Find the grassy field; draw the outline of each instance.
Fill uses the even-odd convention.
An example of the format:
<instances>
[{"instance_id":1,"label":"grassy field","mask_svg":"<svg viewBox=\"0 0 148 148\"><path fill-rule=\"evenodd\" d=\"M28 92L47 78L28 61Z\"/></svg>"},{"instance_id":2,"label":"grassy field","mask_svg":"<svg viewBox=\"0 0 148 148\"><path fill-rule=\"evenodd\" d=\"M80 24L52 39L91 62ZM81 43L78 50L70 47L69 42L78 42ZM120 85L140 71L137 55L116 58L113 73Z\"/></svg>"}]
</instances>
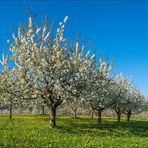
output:
<instances>
[{"instance_id":1,"label":"grassy field","mask_svg":"<svg viewBox=\"0 0 148 148\"><path fill-rule=\"evenodd\" d=\"M14 115L12 121L9 120L7 115L0 115L0 148L30 148L49 148L47 147L56 148L148 148L148 120L133 120L128 123L124 120L118 125L114 119L108 118L103 118L103 123L102 127L98 128L97 125L97 118L92 119L89 117L80 117L76 119L71 117L59 116L57 123L58 127L54 129L49 129L48 116L34 115Z\"/></svg>"}]
</instances>

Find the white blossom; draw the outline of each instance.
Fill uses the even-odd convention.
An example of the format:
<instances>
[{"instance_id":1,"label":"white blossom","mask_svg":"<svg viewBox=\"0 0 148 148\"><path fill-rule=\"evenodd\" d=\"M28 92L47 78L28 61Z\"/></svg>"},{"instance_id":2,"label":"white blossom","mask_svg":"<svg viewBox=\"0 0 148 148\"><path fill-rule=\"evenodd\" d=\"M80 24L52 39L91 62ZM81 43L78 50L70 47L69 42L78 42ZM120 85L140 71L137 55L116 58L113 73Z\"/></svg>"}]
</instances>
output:
<instances>
[{"instance_id":1,"label":"white blossom","mask_svg":"<svg viewBox=\"0 0 148 148\"><path fill-rule=\"evenodd\" d=\"M39 33L41 29L42 28L37 28L36 30L36 34L40 34Z\"/></svg>"},{"instance_id":2,"label":"white blossom","mask_svg":"<svg viewBox=\"0 0 148 148\"><path fill-rule=\"evenodd\" d=\"M32 26L32 18L30 16L29 18L28 25L30 29Z\"/></svg>"},{"instance_id":3,"label":"white blossom","mask_svg":"<svg viewBox=\"0 0 148 148\"><path fill-rule=\"evenodd\" d=\"M47 40L50 35L50 32L48 32L45 37L44 40L45 42Z\"/></svg>"},{"instance_id":4,"label":"white blossom","mask_svg":"<svg viewBox=\"0 0 148 148\"><path fill-rule=\"evenodd\" d=\"M66 23L68 19L68 17L67 15L64 19L64 23Z\"/></svg>"}]
</instances>

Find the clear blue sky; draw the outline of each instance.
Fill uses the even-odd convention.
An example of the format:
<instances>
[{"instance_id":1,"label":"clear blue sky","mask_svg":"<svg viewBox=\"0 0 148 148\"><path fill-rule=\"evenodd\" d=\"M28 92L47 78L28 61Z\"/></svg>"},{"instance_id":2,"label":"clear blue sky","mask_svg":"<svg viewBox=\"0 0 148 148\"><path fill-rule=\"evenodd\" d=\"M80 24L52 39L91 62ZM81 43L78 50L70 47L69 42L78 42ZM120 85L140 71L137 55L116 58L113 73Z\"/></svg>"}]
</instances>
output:
<instances>
[{"instance_id":1,"label":"clear blue sky","mask_svg":"<svg viewBox=\"0 0 148 148\"><path fill-rule=\"evenodd\" d=\"M9 1L5 1L0 1L0 50L2 53L2 49L6 44L6 37L11 35L10 28L15 31L19 21L23 21L27 19L27 14L25 8L26 5L28 5L31 11L39 16L47 15L50 23L55 19L55 25L57 25L59 21L63 20L64 16L69 15L69 20L66 29L66 34L71 37L75 39L75 32L78 31L80 38L83 34L86 41L94 42L94 46L93 50L95 50L99 56L100 51L102 51L102 54L114 61L113 73L119 73L121 72L126 75L132 74L135 85L140 88L146 96L148 93L148 1L141 2L137 0L127 0L118 2L117 0L111 1L100 1L94 0L90 1L86 0L87 1L82 0L81 2L72 0L70 1L66 0L64 1L60 0L56 1L38 0L27 1L19 0Z\"/></svg>"}]
</instances>

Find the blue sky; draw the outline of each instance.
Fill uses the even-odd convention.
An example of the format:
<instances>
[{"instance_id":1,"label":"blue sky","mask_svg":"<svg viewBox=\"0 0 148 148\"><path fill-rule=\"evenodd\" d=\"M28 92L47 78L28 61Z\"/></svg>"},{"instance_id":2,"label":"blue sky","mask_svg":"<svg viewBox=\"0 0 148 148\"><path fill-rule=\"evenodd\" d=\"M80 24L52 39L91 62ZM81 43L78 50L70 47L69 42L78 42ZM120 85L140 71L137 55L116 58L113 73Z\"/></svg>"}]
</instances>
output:
<instances>
[{"instance_id":1,"label":"blue sky","mask_svg":"<svg viewBox=\"0 0 148 148\"><path fill-rule=\"evenodd\" d=\"M67 24L65 34L69 36L74 39L78 30L80 38L83 34L86 41L94 42L93 51L97 51L96 52L99 58L102 54L107 57L114 62L113 73L116 74L121 72L126 75L132 75L133 80L136 86L140 88L144 94L148 96L148 35L148 2L145 1L141 2L137 0L122 1L118 2L117 0L112 1L103 0L105 1L97 0L88 1L90 0L75 1L61 0L56 1L38 0L37 1L33 0L31 1L16 0L12 1L0 1L0 51L2 52L3 47L6 46L6 37L11 35L11 30L15 31L19 22L24 21L28 18L25 8L28 4L29 9L38 16L42 16L47 15L49 22L55 21L55 27L58 25L59 21L63 20L64 16L69 15L69 20Z\"/></svg>"}]
</instances>

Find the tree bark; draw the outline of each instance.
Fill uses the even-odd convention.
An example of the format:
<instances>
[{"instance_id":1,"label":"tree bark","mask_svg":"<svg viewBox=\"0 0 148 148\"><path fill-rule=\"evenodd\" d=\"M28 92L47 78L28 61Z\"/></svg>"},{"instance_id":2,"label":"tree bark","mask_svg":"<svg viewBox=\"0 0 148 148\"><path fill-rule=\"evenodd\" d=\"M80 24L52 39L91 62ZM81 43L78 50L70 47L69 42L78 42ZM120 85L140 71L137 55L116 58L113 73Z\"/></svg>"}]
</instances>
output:
<instances>
[{"instance_id":1,"label":"tree bark","mask_svg":"<svg viewBox=\"0 0 148 148\"><path fill-rule=\"evenodd\" d=\"M127 116L127 120L129 123L131 115L131 111L132 110L128 111Z\"/></svg>"},{"instance_id":2,"label":"tree bark","mask_svg":"<svg viewBox=\"0 0 148 148\"><path fill-rule=\"evenodd\" d=\"M98 126L101 126L102 118L102 110L100 108L98 111Z\"/></svg>"},{"instance_id":3,"label":"tree bark","mask_svg":"<svg viewBox=\"0 0 148 148\"><path fill-rule=\"evenodd\" d=\"M77 116L77 110L74 110L74 115L76 119Z\"/></svg>"},{"instance_id":4,"label":"tree bark","mask_svg":"<svg viewBox=\"0 0 148 148\"><path fill-rule=\"evenodd\" d=\"M94 115L95 111L96 110L92 109L91 116L92 120L94 117Z\"/></svg>"},{"instance_id":5,"label":"tree bark","mask_svg":"<svg viewBox=\"0 0 148 148\"><path fill-rule=\"evenodd\" d=\"M117 115L117 122L120 123L121 115L122 114L118 112Z\"/></svg>"},{"instance_id":6,"label":"tree bark","mask_svg":"<svg viewBox=\"0 0 148 148\"><path fill-rule=\"evenodd\" d=\"M74 117L77 118L77 108L73 107L72 108L72 109L74 113Z\"/></svg>"},{"instance_id":7,"label":"tree bark","mask_svg":"<svg viewBox=\"0 0 148 148\"><path fill-rule=\"evenodd\" d=\"M42 108L42 115L45 115L45 110L43 105Z\"/></svg>"},{"instance_id":8,"label":"tree bark","mask_svg":"<svg viewBox=\"0 0 148 148\"><path fill-rule=\"evenodd\" d=\"M50 109L50 126L51 128L55 128L56 126L56 107L55 106L51 106Z\"/></svg>"},{"instance_id":9,"label":"tree bark","mask_svg":"<svg viewBox=\"0 0 148 148\"><path fill-rule=\"evenodd\" d=\"M10 111L9 114L9 118L11 121L12 117L12 104L10 104L9 111Z\"/></svg>"}]
</instances>

